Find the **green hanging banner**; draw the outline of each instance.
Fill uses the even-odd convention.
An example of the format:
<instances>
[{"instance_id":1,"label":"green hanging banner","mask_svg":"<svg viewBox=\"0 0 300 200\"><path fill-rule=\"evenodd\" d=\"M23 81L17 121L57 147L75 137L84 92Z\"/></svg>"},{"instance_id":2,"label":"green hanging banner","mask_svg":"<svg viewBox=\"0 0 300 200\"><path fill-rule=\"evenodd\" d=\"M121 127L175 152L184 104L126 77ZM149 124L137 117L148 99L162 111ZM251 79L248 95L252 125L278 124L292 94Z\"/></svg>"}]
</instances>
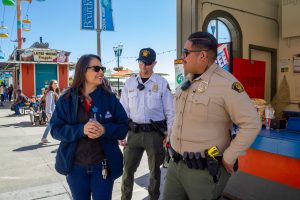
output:
<instances>
[{"instance_id":1,"label":"green hanging banner","mask_svg":"<svg viewBox=\"0 0 300 200\"><path fill-rule=\"evenodd\" d=\"M3 5L6 6L14 6L15 5L15 1L13 0L2 0Z\"/></svg>"}]
</instances>

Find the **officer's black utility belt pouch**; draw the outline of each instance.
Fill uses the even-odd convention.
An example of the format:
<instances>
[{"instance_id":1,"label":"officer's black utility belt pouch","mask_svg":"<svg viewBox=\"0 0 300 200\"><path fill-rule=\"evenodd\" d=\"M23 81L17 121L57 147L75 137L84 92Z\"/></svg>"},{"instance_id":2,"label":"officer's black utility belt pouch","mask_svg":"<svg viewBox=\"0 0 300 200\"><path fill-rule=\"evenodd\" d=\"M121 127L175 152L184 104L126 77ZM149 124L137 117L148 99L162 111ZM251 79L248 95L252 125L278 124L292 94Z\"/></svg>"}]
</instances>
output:
<instances>
[{"instance_id":1,"label":"officer's black utility belt pouch","mask_svg":"<svg viewBox=\"0 0 300 200\"><path fill-rule=\"evenodd\" d=\"M175 151L172 147L168 148L171 159L176 163L177 163L182 160L189 168L200 169L205 169L207 166L207 158L202 156L200 152L193 153L195 152L184 152L183 156ZM222 159L218 159L217 164L222 164Z\"/></svg>"},{"instance_id":2,"label":"officer's black utility belt pouch","mask_svg":"<svg viewBox=\"0 0 300 200\"><path fill-rule=\"evenodd\" d=\"M157 121L153 121L151 118L150 120L151 124L155 130L157 132L163 136L165 136L165 134L167 131L167 121L165 120Z\"/></svg>"},{"instance_id":3,"label":"officer's black utility belt pouch","mask_svg":"<svg viewBox=\"0 0 300 200\"><path fill-rule=\"evenodd\" d=\"M184 152L183 156L175 151L171 146L169 149L169 153L172 160L176 163L178 163L181 159L186 164L188 168L193 169L198 169L205 170L203 169L207 168L214 181L216 184L218 181L217 175L219 170L219 166L221 162L212 158L207 154L207 149L204 157L203 158L200 152Z\"/></svg>"},{"instance_id":4,"label":"officer's black utility belt pouch","mask_svg":"<svg viewBox=\"0 0 300 200\"><path fill-rule=\"evenodd\" d=\"M193 169L199 169L204 170L206 167L216 184L218 180L217 176L219 171L220 165L222 165L222 160L223 156L218 156L214 158L208 155L208 150L205 150L205 157L202 157L201 153L199 152L184 152L183 156L175 151L172 147L168 148L168 150L171 158L176 164L181 160L186 164L188 168ZM238 161L236 161L234 165L234 171L237 171L238 167Z\"/></svg>"}]
</instances>

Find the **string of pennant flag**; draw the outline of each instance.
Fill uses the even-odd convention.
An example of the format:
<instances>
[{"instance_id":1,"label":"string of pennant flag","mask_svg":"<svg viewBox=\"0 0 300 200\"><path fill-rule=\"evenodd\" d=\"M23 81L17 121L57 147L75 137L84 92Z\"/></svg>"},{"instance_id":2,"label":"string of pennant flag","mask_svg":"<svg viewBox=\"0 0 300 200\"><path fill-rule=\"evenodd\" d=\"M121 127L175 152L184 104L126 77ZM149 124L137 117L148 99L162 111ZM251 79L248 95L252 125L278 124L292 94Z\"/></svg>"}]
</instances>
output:
<instances>
[{"instance_id":1,"label":"string of pennant flag","mask_svg":"<svg viewBox=\"0 0 300 200\"><path fill-rule=\"evenodd\" d=\"M171 49L173 50L164 51L156 54L159 55L164 54L176 51L176 49ZM132 56L130 57L119 57L122 59L137 59L137 56ZM108 61L104 63L103 64L105 65L115 61L115 59L112 59Z\"/></svg>"}]
</instances>

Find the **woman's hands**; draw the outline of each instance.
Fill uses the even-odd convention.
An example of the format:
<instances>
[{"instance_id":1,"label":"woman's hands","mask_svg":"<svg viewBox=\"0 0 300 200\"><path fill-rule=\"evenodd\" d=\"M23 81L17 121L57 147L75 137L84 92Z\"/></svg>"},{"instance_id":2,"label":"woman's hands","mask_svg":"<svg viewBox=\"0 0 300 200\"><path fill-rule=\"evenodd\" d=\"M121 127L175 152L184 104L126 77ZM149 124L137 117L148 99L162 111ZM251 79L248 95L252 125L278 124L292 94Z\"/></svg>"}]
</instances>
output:
<instances>
[{"instance_id":1,"label":"woman's hands","mask_svg":"<svg viewBox=\"0 0 300 200\"><path fill-rule=\"evenodd\" d=\"M100 137L104 134L105 130L104 128L99 122L95 121L91 121L87 122L84 126L84 133L87 137L91 139L95 139Z\"/></svg>"}]
</instances>

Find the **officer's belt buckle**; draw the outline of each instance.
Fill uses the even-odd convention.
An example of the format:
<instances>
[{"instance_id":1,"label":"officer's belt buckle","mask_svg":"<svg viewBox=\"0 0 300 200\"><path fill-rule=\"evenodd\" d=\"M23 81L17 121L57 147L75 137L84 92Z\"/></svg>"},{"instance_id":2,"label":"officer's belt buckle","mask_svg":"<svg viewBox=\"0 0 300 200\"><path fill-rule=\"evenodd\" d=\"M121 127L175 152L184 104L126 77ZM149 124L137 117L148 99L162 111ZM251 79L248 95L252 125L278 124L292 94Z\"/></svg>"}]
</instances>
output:
<instances>
[{"instance_id":1,"label":"officer's belt buckle","mask_svg":"<svg viewBox=\"0 0 300 200\"><path fill-rule=\"evenodd\" d=\"M152 132L154 130L151 124L137 124L138 128L139 131L148 132Z\"/></svg>"}]
</instances>

